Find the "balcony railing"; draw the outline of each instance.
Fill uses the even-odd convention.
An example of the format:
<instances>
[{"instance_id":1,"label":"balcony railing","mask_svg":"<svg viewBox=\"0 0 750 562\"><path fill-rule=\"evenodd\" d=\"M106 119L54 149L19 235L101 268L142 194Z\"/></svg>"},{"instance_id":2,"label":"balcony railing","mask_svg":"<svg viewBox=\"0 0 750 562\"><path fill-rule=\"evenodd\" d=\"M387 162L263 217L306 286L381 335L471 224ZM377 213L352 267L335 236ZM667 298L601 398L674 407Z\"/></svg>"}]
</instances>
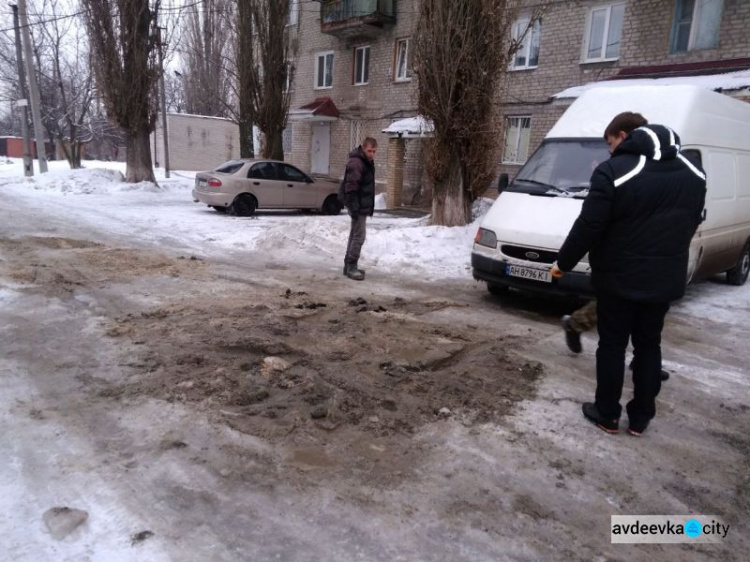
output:
<instances>
[{"instance_id":1,"label":"balcony railing","mask_svg":"<svg viewBox=\"0 0 750 562\"><path fill-rule=\"evenodd\" d=\"M392 24L396 22L395 5L395 0L324 0L321 4L321 32L343 36L352 36L369 34L387 24Z\"/></svg>"}]
</instances>

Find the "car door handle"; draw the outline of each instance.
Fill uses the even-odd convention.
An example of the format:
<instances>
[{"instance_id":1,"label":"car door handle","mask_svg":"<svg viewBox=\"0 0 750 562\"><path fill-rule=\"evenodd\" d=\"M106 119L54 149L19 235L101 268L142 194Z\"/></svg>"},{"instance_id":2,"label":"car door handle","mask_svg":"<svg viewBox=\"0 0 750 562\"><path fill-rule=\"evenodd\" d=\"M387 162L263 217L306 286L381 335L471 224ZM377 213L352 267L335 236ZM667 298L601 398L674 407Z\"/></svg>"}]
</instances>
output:
<instances>
[{"instance_id":1,"label":"car door handle","mask_svg":"<svg viewBox=\"0 0 750 562\"><path fill-rule=\"evenodd\" d=\"M292 184L287 184L287 187L294 187L294 185Z\"/></svg>"},{"instance_id":2,"label":"car door handle","mask_svg":"<svg viewBox=\"0 0 750 562\"><path fill-rule=\"evenodd\" d=\"M260 182L255 181L254 180L253 185L260 185Z\"/></svg>"}]
</instances>

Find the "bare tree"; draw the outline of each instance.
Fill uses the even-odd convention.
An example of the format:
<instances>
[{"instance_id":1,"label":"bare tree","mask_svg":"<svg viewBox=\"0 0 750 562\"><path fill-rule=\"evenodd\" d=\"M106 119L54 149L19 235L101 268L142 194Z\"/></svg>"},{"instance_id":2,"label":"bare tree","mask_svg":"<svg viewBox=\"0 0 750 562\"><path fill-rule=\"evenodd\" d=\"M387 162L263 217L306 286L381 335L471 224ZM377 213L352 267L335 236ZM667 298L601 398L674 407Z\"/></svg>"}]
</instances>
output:
<instances>
[{"instance_id":1,"label":"bare tree","mask_svg":"<svg viewBox=\"0 0 750 562\"><path fill-rule=\"evenodd\" d=\"M93 82L87 40L84 31L75 19L63 16L70 11L70 3L63 0L44 0L36 6L37 15L30 21L34 35L34 50L39 79L43 125L52 140L56 139L72 169L81 167L82 146L91 139L88 117L93 95ZM49 20L42 22L42 18Z\"/></svg>"},{"instance_id":2,"label":"bare tree","mask_svg":"<svg viewBox=\"0 0 750 562\"><path fill-rule=\"evenodd\" d=\"M420 113L434 122L434 136L429 140L426 172L433 183L432 224L452 226L465 225L470 221L472 202L485 190L495 173L501 140L499 135L500 83L512 55L521 46L522 38L510 41L510 29L520 10L520 0L473 0L469 2L450 0L421 0L416 36L415 71L418 77L418 104ZM529 22L530 27L541 16L543 6L535 8Z\"/></svg>"},{"instance_id":3,"label":"bare tree","mask_svg":"<svg viewBox=\"0 0 750 562\"><path fill-rule=\"evenodd\" d=\"M202 4L192 6L188 8L187 16L183 24L182 51L184 64L182 75L185 90L186 112L195 114L226 117L231 113L230 108L231 77L228 69L232 38L231 27L227 23L232 21L234 8L231 0L203 0Z\"/></svg>"},{"instance_id":4,"label":"bare tree","mask_svg":"<svg viewBox=\"0 0 750 562\"><path fill-rule=\"evenodd\" d=\"M297 50L297 39L288 32L291 28L287 27L290 11L290 3L286 0L240 0L240 6L245 3L250 15L239 9L238 32L239 36L238 55L238 72L240 79L239 103L243 121L255 123L263 134L261 152L263 157L283 160L283 132L286 127L290 97L287 87L293 77L295 66L294 61Z\"/></svg>"},{"instance_id":5,"label":"bare tree","mask_svg":"<svg viewBox=\"0 0 750 562\"><path fill-rule=\"evenodd\" d=\"M167 109L169 112L182 113L186 112L187 105L185 95L185 87L182 73L178 71L173 71L173 73L165 72L165 88Z\"/></svg>"},{"instance_id":6,"label":"bare tree","mask_svg":"<svg viewBox=\"0 0 750 562\"><path fill-rule=\"evenodd\" d=\"M252 158L256 154L253 140L253 126L256 121L253 97L250 93L253 85L253 75L255 71L254 40L251 7L249 3L239 0L237 5L235 54L237 94L237 120L240 132L240 155L245 158Z\"/></svg>"},{"instance_id":7,"label":"bare tree","mask_svg":"<svg viewBox=\"0 0 750 562\"><path fill-rule=\"evenodd\" d=\"M156 50L165 47L157 41L156 28L162 0L106 0L81 0L88 31L97 85L110 118L123 129L126 136L126 182L155 181L149 145L149 135L154 130L158 97L156 93L156 85L159 78Z\"/></svg>"}]
</instances>

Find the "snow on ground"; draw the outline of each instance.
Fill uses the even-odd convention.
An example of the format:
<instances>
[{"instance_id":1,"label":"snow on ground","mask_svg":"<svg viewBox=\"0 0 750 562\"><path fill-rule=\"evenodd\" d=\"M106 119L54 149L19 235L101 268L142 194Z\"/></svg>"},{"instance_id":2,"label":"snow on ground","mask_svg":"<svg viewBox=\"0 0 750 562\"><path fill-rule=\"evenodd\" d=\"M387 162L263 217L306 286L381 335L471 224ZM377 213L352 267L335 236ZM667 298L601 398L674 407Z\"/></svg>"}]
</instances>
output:
<instances>
[{"instance_id":1,"label":"snow on ground","mask_svg":"<svg viewBox=\"0 0 750 562\"><path fill-rule=\"evenodd\" d=\"M167 180L162 169L156 169L157 185L150 183L128 184L123 181L125 163L92 161L84 162L85 169L70 170L66 162L52 161L48 173L24 178L21 159L0 160L0 179L3 191L24 199L33 208L47 208L51 203L60 210L60 215L75 221L89 224L97 230L118 235L129 234L132 239L145 242L167 238L177 240L187 250L202 256L219 255L225 250L238 251L267 250L269 260L279 255L299 254L299 260L311 255L331 258L337 264L343 260L350 221L344 213L336 217L283 211L263 211L246 218L226 216L193 201L191 193L195 173L176 171ZM425 219L400 219L379 212L370 220L361 265L374 266L392 274L406 272L425 279L450 278L470 278L470 251L479 220L489 207L488 200L479 200L475 206L475 222L464 227L452 228L425 225ZM376 198L376 210L385 209L385 195Z\"/></svg>"}]
</instances>

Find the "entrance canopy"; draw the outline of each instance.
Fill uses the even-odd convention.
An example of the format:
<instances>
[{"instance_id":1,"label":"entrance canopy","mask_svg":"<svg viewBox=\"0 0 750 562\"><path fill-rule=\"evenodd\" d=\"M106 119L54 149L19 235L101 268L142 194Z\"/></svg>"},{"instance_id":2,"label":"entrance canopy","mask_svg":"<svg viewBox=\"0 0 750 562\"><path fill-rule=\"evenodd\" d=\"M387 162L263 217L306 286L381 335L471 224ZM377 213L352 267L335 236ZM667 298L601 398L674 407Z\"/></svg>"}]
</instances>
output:
<instances>
[{"instance_id":1,"label":"entrance canopy","mask_svg":"<svg viewBox=\"0 0 750 562\"><path fill-rule=\"evenodd\" d=\"M299 108L289 112L289 120L294 121L315 121L319 122L328 121L334 121L338 119L340 114L332 99L328 97L317 98L312 102L304 105Z\"/></svg>"},{"instance_id":2,"label":"entrance canopy","mask_svg":"<svg viewBox=\"0 0 750 562\"><path fill-rule=\"evenodd\" d=\"M382 131L392 137L407 138L416 138L432 136L434 129L432 122L421 116L416 116L399 120L394 122L388 127Z\"/></svg>"}]
</instances>

